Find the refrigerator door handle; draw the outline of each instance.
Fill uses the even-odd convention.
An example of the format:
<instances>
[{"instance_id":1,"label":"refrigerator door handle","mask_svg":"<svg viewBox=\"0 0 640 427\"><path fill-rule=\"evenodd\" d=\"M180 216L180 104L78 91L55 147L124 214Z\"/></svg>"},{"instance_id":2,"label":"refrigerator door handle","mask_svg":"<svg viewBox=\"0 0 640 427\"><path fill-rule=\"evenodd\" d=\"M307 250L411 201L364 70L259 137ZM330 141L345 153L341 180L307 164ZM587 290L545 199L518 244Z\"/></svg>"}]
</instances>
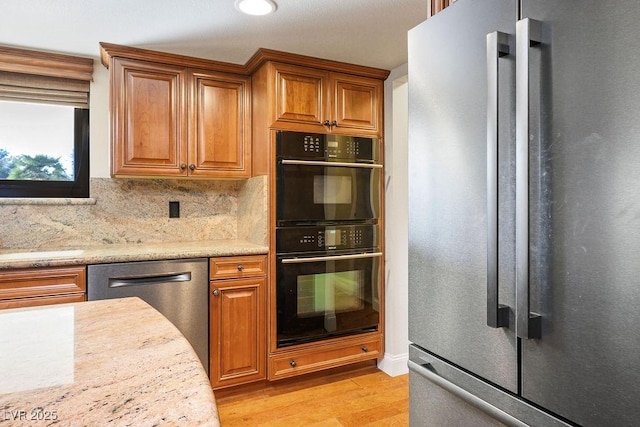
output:
<instances>
[{"instance_id":1,"label":"refrigerator door handle","mask_svg":"<svg viewBox=\"0 0 640 427\"><path fill-rule=\"evenodd\" d=\"M541 23L537 21L527 18L517 21L516 26L516 169L516 304L516 320L515 324L517 337L524 339L541 338L541 316L530 311L529 267L529 124L529 92L530 88L529 77L529 48L540 44L541 37Z\"/></svg>"},{"instance_id":2,"label":"refrigerator door handle","mask_svg":"<svg viewBox=\"0 0 640 427\"><path fill-rule=\"evenodd\" d=\"M487 48L487 85L488 89L487 108L487 233L487 325L493 328L509 327L509 306L499 304L498 269L498 167L499 117L499 58L509 55L509 34L496 31L488 34L486 38Z\"/></svg>"},{"instance_id":3,"label":"refrigerator door handle","mask_svg":"<svg viewBox=\"0 0 640 427\"><path fill-rule=\"evenodd\" d=\"M525 427L528 425L485 401L457 385L447 380L439 375L430 363L419 364L409 359L408 364L409 369L435 384L445 390L449 392L473 406L488 414L497 420L508 426L519 427Z\"/></svg>"}]
</instances>

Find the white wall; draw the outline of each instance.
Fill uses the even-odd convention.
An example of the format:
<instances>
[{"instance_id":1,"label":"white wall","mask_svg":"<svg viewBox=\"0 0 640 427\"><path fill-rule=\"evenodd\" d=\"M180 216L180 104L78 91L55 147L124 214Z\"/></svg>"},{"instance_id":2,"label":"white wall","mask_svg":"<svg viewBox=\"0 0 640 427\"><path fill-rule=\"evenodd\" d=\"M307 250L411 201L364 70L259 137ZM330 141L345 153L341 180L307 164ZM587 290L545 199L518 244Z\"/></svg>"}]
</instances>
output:
<instances>
[{"instance_id":1,"label":"white wall","mask_svg":"<svg viewBox=\"0 0 640 427\"><path fill-rule=\"evenodd\" d=\"M386 263L386 296L385 355L379 365L380 369L393 376L407 373L408 349L408 268L407 169L407 145L408 99L407 64L392 70L385 84L385 141L385 168L386 204L385 219L386 233L385 237Z\"/></svg>"}]
</instances>

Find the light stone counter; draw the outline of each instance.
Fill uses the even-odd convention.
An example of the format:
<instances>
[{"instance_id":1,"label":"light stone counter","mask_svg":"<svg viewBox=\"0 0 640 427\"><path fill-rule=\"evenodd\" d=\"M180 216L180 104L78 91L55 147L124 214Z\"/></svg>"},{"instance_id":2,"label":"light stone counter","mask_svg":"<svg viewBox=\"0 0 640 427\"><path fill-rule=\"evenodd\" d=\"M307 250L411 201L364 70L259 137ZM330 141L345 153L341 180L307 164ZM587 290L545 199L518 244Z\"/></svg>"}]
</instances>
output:
<instances>
[{"instance_id":1,"label":"light stone counter","mask_svg":"<svg viewBox=\"0 0 640 427\"><path fill-rule=\"evenodd\" d=\"M225 256L263 254L268 253L268 247L251 243L241 240L210 240L206 241L195 241L168 243L110 244L84 247L40 249L36 251L20 250L6 250L0 251L0 270L37 267L92 264L139 261Z\"/></svg>"},{"instance_id":2,"label":"light stone counter","mask_svg":"<svg viewBox=\"0 0 640 427\"><path fill-rule=\"evenodd\" d=\"M55 425L65 426L130 425L141 426L164 425L219 426L217 410L208 378L194 351L177 329L158 312L138 298L126 298L0 311L0 425L14 426Z\"/></svg>"}]
</instances>

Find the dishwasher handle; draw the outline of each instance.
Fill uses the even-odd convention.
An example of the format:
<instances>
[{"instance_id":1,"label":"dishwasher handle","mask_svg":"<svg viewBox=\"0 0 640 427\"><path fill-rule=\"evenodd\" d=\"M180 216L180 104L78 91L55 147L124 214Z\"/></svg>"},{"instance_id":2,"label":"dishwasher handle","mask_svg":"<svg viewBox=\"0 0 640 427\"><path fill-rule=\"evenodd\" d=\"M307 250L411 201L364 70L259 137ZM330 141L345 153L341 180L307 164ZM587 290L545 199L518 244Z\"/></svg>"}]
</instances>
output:
<instances>
[{"instance_id":1,"label":"dishwasher handle","mask_svg":"<svg viewBox=\"0 0 640 427\"><path fill-rule=\"evenodd\" d=\"M191 281L191 272L185 272L183 273L172 273L160 275L140 276L135 277L113 278L109 278L109 288L117 288L133 286L153 285L155 284L171 282L186 282Z\"/></svg>"}]
</instances>

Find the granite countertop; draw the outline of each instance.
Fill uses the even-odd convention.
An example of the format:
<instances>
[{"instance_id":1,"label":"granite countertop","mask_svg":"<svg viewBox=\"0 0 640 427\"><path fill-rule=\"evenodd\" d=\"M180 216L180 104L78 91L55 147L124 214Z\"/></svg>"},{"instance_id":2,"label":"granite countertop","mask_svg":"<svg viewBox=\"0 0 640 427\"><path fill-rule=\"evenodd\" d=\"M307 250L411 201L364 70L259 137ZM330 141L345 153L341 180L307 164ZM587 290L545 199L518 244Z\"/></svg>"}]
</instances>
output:
<instances>
[{"instance_id":1,"label":"granite countertop","mask_svg":"<svg viewBox=\"0 0 640 427\"><path fill-rule=\"evenodd\" d=\"M173 325L157 311L138 298L125 298L30 308L0 310L0 425L22 426L45 425L166 425L219 426L216 404L209 380L197 356L187 341Z\"/></svg>"},{"instance_id":2,"label":"granite countertop","mask_svg":"<svg viewBox=\"0 0 640 427\"><path fill-rule=\"evenodd\" d=\"M52 248L33 250L0 250L0 270L9 269L56 266L156 260L224 256L263 254L268 253L268 247L241 240L209 240L201 241L118 244L109 244L94 246L67 248Z\"/></svg>"}]
</instances>

